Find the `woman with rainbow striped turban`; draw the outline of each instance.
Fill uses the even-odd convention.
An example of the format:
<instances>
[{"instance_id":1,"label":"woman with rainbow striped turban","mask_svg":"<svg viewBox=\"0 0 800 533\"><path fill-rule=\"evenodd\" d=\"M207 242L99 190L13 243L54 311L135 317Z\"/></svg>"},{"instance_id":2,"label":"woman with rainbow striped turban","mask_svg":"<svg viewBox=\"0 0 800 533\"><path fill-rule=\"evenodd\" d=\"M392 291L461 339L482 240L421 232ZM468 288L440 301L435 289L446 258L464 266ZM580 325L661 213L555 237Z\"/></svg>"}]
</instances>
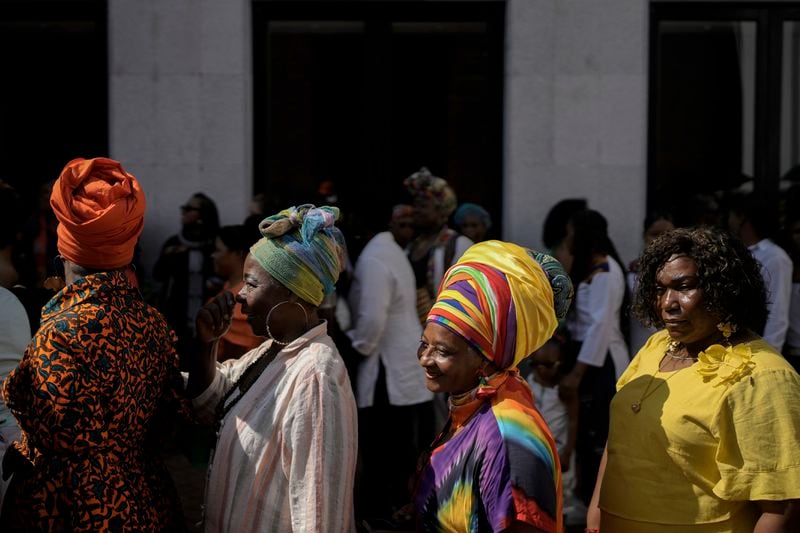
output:
<instances>
[{"instance_id":1,"label":"woman with rainbow striped turban","mask_svg":"<svg viewBox=\"0 0 800 533\"><path fill-rule=\"evenodd\" d=\"M436 301L428 317L418 352L420 365L425 369L427 386L431 391L449 393L450 416L443 430L432 445L431 454L419 473L415 499L418 531L477 532L558 532L562 530L560 465L554 441L540 413L535 409L530 389L517 372L517 364L550 339L572 298L572 287L568 277L555 259L506 242L488 241L473 246L446 272Z\"/></svg>"}]
</instances>

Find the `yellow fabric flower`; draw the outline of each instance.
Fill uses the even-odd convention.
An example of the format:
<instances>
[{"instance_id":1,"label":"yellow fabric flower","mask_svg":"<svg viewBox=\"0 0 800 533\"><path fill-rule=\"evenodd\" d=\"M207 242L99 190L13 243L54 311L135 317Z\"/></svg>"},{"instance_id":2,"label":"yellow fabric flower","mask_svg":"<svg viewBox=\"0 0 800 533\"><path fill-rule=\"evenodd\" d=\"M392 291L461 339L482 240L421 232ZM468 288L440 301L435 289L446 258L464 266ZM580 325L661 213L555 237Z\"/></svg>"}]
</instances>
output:
<instances>
[{"instance_id":1,"label":"yellow fabric flower","mask_svg":"<svg viewBox=\"0 0 800 533\"><path fill-rule=\"evenodd\" d=\"M725 347L719 344L714 344L698 354L698 360L695 371L703 377L705 383L719 377L719 381L714 386L731 384L751 373L755 364L752 360L752 352L750 347L745 344Z\"/></svg>"}]
</instances>

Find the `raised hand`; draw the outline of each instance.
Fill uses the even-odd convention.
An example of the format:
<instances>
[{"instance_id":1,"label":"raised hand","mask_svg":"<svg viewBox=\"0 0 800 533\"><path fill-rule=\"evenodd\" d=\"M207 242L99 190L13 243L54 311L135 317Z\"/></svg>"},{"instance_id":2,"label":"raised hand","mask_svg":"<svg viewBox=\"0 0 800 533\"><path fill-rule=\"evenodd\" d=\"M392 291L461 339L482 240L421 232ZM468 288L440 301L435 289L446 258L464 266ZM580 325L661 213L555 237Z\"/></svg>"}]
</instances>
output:
<instances>
[{"instance_id":1,"label":"raised hand","mask_svg":"<svg viewBox=\"0 0 800 533\"><path fill-rule=\"evenodd\" d=\"M210 343L225 335L231 327L233 312L235 301L233 294L229 291L224 291L211 300L198 311L196 318L196 325L197 339L203 343Z\"/></svg>"}]
</instances>

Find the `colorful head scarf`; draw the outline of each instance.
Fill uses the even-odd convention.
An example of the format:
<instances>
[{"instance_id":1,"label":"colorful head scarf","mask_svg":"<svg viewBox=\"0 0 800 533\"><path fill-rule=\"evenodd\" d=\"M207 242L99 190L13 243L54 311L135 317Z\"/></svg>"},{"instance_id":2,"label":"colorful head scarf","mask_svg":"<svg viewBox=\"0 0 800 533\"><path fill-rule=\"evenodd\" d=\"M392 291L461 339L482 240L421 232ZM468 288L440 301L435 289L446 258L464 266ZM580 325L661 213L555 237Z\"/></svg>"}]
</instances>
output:
<instances>
[{"instance_id":1,"label":"colorful head scarf","mask_svg":"<svg viewBox=\"0 0 800 533\"><path fill-rule=\"evenodd\" d=\"M66 259L86 268L105 270L117 269L127 265L132 261L135 246L143 228L146 203L144 194L136 178L125 171L116 160L105 158L84 159L79 157L68 163L55 183L51 195L50 204L60 224L57 230L59 253Z\"/></svg>"},{"instance_id":2,"label":"colorful head scarf","mask_svg":"<svg viewBox=\"0 0 800 533\"><path fill-rule=\"evenodd\" d=\"M464 218L470 215L476 215L486 228L490 228L492 224L490 214L482 206L472 203L464 203L455 211L454 220L456 226L461 226L464 221Z\"/></svg>"},{"instance_id":3,"label":"colorful head scarf","mask_svg":"<svg viewBox=\"0 0 800 533\"><path fill-rule=\"evenodd\" d=\"M450 216L456 208L457 204L457 199L455 193L445 180L439 177L433 176L426 167L422 167L419 171L414 173L404 180L404 185L413 197L421 197L430 198L437 202L443 214Z\"/></svg>"},{"instance_id":4,"label":"colorful head scarf","mask_svg":"<svg viewBox=\"0 0 800 533\"><path fill-rule=\"evenodd\" d=\"M320 305L325 295L333 292L335 284L344 265L344 240L342 234L334 225L339 216L339 208L324 206L317 208L309 203L298 207L291 207L265 219L258 225L263 238L250 248L251 255L268 273L302 299L315 305Z\"/></svg>"},{"instance_id":5,"label":"colorful head scarf","mask_svg":"<svg viewBox=\"0 0 800 533\"><path fill-rule=\"evenodd\" d=\"M569 278L563 271L557 272L556 261L546 255L548 274L535 258L536 253L514 244L492 240L473 245L446 273L441 284L439 294L427 320L443 325L466 340L473 348L501 369L515 368L518 363L544 344L554 333L558 323L551 280L569 283ZM558 309L565 312L563 299L559 299ZM562 285L558 292L565 292ZM565 293L571 295L571 288Z\"/></svg>"}]
</instances>

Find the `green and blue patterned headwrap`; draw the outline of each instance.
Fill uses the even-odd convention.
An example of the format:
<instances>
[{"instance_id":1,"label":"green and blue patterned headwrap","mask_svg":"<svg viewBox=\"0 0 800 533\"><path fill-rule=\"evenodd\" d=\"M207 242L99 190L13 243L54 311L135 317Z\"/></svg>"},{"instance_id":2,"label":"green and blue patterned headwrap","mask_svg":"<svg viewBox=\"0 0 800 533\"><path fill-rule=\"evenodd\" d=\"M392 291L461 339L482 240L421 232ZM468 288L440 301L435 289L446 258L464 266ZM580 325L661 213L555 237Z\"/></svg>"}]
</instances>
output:
<instances>
[{"instance_id":1,"label":"green and blue patterned headwrap","mask_svg":"<svg viewBox=\"0 0 800 533\"><path fill-rule=\"evenodd\" d=\"M339 208L326 206L316 207L310 204L306 204L296 207L291 207L265 219L260 223L259 228L263 238L250 248L251 255L268 273L302 299L317 306L321 303L325 295L333 292L337 280L344 264L344 239L339 229L334 226L339 217Z\"/></svg>"}]
</instances>

